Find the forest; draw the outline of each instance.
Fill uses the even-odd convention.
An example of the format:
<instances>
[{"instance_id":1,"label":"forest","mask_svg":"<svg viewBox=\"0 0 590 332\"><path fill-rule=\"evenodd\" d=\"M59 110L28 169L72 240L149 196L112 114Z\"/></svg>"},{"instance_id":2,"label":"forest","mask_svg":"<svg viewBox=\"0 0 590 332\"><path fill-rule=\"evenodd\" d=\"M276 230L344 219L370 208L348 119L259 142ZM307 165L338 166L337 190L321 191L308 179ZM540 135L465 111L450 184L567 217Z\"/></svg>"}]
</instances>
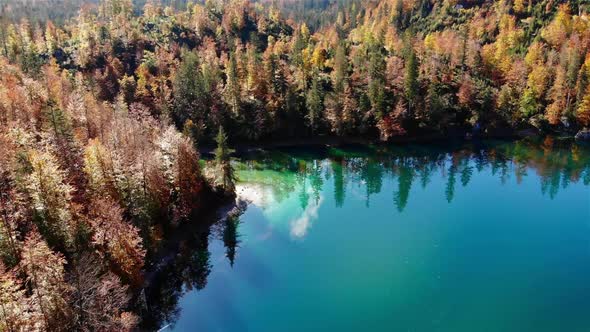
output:
<instances>
[{"instance_id":1,"label":"forest","mask_svg":"<svg viewBox=\"0 0 590 332\"><path fill-rule=\"evenodd\" d=\"M51 1L37 11L28 1L1 4L0 25L0 331L133 331L142 323L136 306L148 267L169 235L181 224L201 222L206 211L232 199L235 179L230 146L237 143L321 137L356 138L387 142L406 137L473 135L485 137L509 136L521 131L569 136L590 125L590 6L583 0L393 0L285 1L209 0L204 2L158 1L105 0L85 3L74 1ZM201 147L216 147L213 160L201 159Z\"/></svg>"}]
</instances>

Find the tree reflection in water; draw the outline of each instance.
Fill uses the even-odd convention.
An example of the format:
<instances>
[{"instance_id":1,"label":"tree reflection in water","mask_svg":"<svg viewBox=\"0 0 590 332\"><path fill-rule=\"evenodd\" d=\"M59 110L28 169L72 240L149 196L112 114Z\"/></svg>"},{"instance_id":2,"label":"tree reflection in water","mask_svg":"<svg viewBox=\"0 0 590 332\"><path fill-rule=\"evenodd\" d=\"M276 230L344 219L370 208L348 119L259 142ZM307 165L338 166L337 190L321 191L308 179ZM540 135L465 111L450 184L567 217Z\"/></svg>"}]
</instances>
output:
<instances>
[{"instance_id":1,"label":"tree reflection in water","mask_svg":"<svg viewBox=\"0 0 590 332\"><path fill-rule=\"evenodd\" d=\"M191 234L181 241L178 246L178 253L163 261L153 275L153 279L145 290L145 303L141 309L143 315L142 330L156 330L164 324L176 321L180 313L178 301L184 292L194 289L200 290L206 286L208 276L211 270L210 255L208 248L208 240L210 228L206 226L205 231L199 231Z\"/></svg>"},{"instance_id":2,"label":"tree reflection in water","mask_svg":"<svg viewBox=\"0 0 590 332\"><path fill-rule=\"evenodd\" d=\"M233 267L235 259L236 254L236 250L239 244L239 238L237 230L240 222L238 215L231 215L226 218L224 222L223 233L223 242L226 249L226 256L228 259L231 267Z\"/></svg>"},{"instance_id":3,"label":"tree reflection in water","mask_svg":"<svg viewBox=\"0 0 590 332\"><path fill-rule=\"evenodd\" d=\"M503 184L513 178L518 183L528 176L527 172L535 172L539 179L541 192L553 199L558 194L559 189L580 181L585 185L590 185L590 148L548 138L543 141L525 140L514 142L487 142L463 144L454 146L394 146L305 149L277 150L244 155L238 166L240 180L244 183L261 185L270 190L275 200L281 201L293 193L298 195L302 210L310 204L318 204L327 179L332 179L335 204L339 208L345 204L347 187L363 187L365 203L369 206L371 196L380 193L385 178L392 179L397 182L392 197L393 205L401 213L409 202L411 189L415 184L425 188L431 183L432 174L439 173L445 181L443 196L450 203L461 188L469 185L474 173L488 171ZM233 266L239 246L239 214L234 214L224 220L199 226L184 233L184 238L176 244L171 255L149 274L152 281L145 291L145 297L140 309L143 313L143 330L156 330L166 324L173 324L179 316L178 300L186 291L205 289L211 269L209 243L212 237L222 240L229 263Z\"/></svg>"},{"instance_id":4,"label":"tree reflection in water","mask_svg":"<svg viewBox=\"0 0 590 332\"><path fill-rule=\"evenodd\" d=\"M558 192L560 187L566 187L571 182L583 181L587 185L590 181L590 148L551 138L547 138L543 141L525 140L514 142L483 142L450 146L435 145L370 147L350 147L345 149L325 148L316 148L310 155L309 148L257 153L245 156L240 166L242 173L250 171L274 171L282 174L291 173L292 177L286 176L265 178L268 173L261 173L258 178L246 175L246 183L259 183L267 186L273 190L273 196L279 201L287 196L299 185L301 207L304 209L308 203L310 193L307 186L311 186L311 194L317 203L323 186L322 174L326 177L333 177L334 195L336 206L340 207L344 204L347 185L351 183L364 187L366 204L368 207L372 195L380 193L383 181L386 177L397 180L397 190L393 192L393 202L399 212L403 211L408 202L411 188L418 181L423 188L427 187L433 173L438 172L446 179L444 197L450 204L456 195L457 185L464 187L468 186L474 172L490 171L502 184L513 177L519 184L527 174L527 170L533 170L541 180L540 187L543 194L548 194L552 199Z\"/></svg>"}]
</instances>

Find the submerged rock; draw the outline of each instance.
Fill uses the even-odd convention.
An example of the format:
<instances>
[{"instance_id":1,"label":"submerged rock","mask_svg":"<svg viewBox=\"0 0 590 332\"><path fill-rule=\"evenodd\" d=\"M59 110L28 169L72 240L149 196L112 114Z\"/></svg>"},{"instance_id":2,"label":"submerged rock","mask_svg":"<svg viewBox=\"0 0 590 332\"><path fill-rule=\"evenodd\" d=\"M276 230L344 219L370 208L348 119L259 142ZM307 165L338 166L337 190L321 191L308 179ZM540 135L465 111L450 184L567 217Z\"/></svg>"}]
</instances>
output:
<instances>
[{"instance_id":1,"label":"submerged rock","mask_svg":"<svg viewBox=\"0 0 590 332\"><path fill-rule=\"evenodd\" d=\"M581 130L575 135L575 139L578 140L586 141L590 141L590 130L588 129L583 129L585 130Z\"/></svg>"}]
</instances>

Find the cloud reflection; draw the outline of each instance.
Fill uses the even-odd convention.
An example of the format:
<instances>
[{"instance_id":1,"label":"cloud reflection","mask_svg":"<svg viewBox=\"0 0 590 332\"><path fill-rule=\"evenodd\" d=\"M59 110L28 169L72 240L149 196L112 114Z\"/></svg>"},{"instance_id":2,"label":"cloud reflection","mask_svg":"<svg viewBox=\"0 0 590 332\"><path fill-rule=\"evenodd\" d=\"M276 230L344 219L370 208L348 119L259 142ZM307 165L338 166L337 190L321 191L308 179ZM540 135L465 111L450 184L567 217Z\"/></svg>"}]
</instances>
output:
<instances>
[{"instance_id":1,"label":"cloud reflection","mask_svg":"<svg viewBox=\"0 0 590 332\"><path fill-rule=\"evenodd\" d=\"M274 197L273 188L270 186L266 186L261 184L245 183L240 183L236 185L236 193L239 199L243 200L249 203L253 204L262 208L271 205L275 202Z\"/></svg>"},{"instance_id":2,"label":"cloud reflection","mask_svg":"<svg viewBox=\"0 0 590 332\"><path fill-rule=\"evenodd\" d=\"M236 191L239 198L259 207L264 211L267 218L271 221L280 222L282 220L290 220L288 224L290 235L294 238L302 238L306 236L313 223L318 217L318 211L324 200L323 195L310 195L305 199L306 203L302 212L295 215L287 216L282 213L286 211L295 211L286 207L294 204L297 197L290 195L290 199L280 201L276 199L272 186L262 184L246 183L237 184ZM313 194L313 188L302 189L309 194ZM270 235L268 232L261 236L263 240Z\"/></svg>"},{"instance_id":3,"label":"cloud reflection","mask_svg":"<svg viewBox=\"0 0 590 332\"><path fill-rule=\"evenodd\" d=\"M318 219L318 211L324 199L322 195L317 202L315 200L311 199L308 200L308 204L300 217L291 221L290 225L291 227L290 232L292 236L297 238L301 238L305 237L314 220Z\"/></svg>"}]
</instances>

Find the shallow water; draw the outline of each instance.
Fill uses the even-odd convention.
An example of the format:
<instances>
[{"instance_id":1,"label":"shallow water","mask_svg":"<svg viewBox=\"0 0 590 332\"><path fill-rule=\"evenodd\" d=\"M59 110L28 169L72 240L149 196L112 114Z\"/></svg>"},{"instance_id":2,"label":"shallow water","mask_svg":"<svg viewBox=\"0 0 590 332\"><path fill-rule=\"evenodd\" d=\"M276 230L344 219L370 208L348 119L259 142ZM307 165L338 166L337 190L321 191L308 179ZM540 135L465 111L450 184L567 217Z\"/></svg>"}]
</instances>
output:
<instances>
[{"instance_id":1,"label":"shallow water","mask_svg":"<svg viewBox=\"0 0 590 332\"><path fill-rule=\"evenodd\" d=\"M186 242L164 279L163 286L149 294L152 323L173 331L590 331L590 148L547 140L540 142L493 142L457 145L278 150L246 156L238 164L238 196L251 202L240 218L215 225Z\"/></svg>"}]
</instances>

